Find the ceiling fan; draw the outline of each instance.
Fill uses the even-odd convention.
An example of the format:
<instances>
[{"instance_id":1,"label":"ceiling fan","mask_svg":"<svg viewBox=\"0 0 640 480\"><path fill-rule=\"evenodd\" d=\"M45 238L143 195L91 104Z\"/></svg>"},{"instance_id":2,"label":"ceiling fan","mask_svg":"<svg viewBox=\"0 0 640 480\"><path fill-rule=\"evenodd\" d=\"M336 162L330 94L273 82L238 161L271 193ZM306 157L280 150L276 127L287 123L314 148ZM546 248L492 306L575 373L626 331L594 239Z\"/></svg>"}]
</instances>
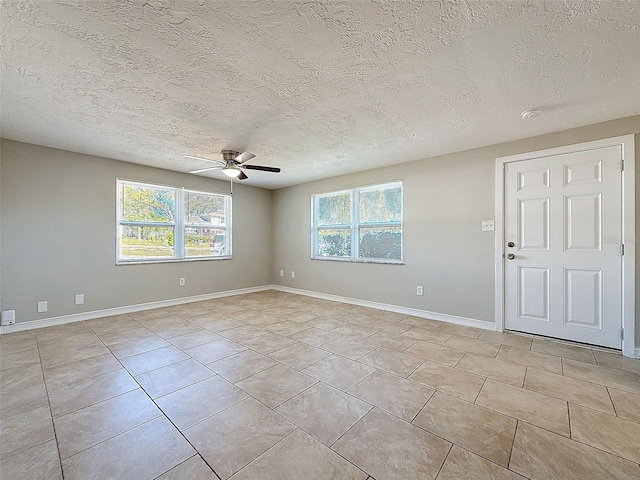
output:
<instances>
[{"instance_id":1,"label":"ceiling fan","mask_svg":"<svg viewBox=\"0 0 640 480\"><path fill-rule=\"evenodd\" d=\"M275 167L271 167L245 164L257 155L246 151L242 153L234 150L221 150L222 160L217 160L187 155L183 156L185 158L211 162L215 164L214 166L202 169L191 171L188 173L195 174L213 170L221 170L226 176L240 180L246 180L248 177L241 169L266 171L267 172L279 173L282 169Z\"/></svg>"}]
</instances>

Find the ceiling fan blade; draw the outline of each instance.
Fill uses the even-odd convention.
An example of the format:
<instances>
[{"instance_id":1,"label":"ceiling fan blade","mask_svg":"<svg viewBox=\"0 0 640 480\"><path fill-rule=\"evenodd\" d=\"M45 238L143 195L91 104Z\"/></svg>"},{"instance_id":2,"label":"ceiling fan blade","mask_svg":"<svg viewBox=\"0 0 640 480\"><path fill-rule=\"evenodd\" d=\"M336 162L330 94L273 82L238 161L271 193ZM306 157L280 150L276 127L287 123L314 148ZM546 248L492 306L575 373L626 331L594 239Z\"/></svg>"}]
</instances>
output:
<instances>
[{"instance_id":1,"label":"ceiling fan blade","mask_svg":"<svg viewBox=\"0 0 640 480\"><path fill-rule=\"evenodd\" d=\"M271 167L256 165L243 165L243 168L248 169L264 171L276 173L280 173L281 169L276 167Z\"/></svg>"},{"instance_id":2,"label":"ceiling fan blade","mask_svg":"<svg viewBox=\"0 0 640 480\"><path fill-rule=\"evenodd\" d=\"M204 172L212 170L219 170L222 168L217 166L216 167L212 167L190 171L187 173L194 174L195 174Z\"/></svg>"},{"instance_id":3,"label":"ceiling fan blade","mask_svg":"<svg viewBox=\"0 0 640 480\"><path fill-rule=\"evenodd\" d=\"M255 158L256 155L250 152L245 151L239 155L234 159L238 164L241 164L246 162L254 158Z\"/></svg>"},{"instance_id":4,"label":"ceiling fan blade","mask_svg":"<svg viewBox=\"0 0 640 480\"><path fill-rule=\"evenodd\" d=\"M240 172L240 173L237 178L239 180L244 180L248 178L248 177L244 172Z\"/></svg>"},{"instance_id":5,"label":"ceiling fan blade","mask_svg":"<svg viewBox=\"0 0 640 480\"><path fill-rule=\"evenodd\" d=\"M220 164L224 164L225 162L221 160L218 160L200 157L192 156L188 155L184 155L183 157L189 159L204 161L216 163Z\"/></svg>"}]
</instances>

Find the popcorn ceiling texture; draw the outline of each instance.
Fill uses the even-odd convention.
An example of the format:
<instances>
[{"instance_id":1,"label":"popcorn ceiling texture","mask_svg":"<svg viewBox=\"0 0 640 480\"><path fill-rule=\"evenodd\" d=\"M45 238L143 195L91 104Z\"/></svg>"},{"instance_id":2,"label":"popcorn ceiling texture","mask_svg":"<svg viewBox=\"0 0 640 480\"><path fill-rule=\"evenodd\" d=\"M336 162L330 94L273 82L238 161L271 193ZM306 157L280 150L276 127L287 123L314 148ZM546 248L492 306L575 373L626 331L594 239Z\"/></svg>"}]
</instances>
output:
<instances>
[{"instance_id":1,"label":"popcorn ceiling texture","mask_svg":"<svg viewBox=\"0 0 640 480\"><path fill-rule=\"evenodd\" d=\"M282 175L251 171L247 183L271 188L518 139L640 113L640 1L591 1L475 0L435 1L172 1L4 0L2 4L1 117L2 137L180 171L206 167L206 163L184 160L184 154L217 158L222 148L252 151L258 155L254 163L282 167ZM519 112L533 106L543 107L544 115L524 123Z\"/></svg>"}]
</instances>

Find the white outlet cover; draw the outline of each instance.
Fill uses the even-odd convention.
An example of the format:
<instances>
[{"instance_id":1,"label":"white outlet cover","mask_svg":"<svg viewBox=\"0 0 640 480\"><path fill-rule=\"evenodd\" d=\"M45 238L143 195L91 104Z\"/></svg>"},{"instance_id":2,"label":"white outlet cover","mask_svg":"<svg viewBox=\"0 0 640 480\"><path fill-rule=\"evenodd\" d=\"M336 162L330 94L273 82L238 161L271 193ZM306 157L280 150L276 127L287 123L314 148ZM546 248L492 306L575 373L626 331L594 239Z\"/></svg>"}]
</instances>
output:
<instances>
[{"instance_id":1,"label":"white outlet cover","mask_svg":"<svg viewBox=\"0 0 640 480\"><path fill-rule=\"evenodd\" d=\"M6 310L1 312L0 319L0 325L3 325L2 326L15 324L15 310Z\"/></svg>"},{"instance_id":2,"label":"white outlet cover","mask_svg":"<svg viewBox=\"0 0 640 480\"><path fill-rule=\"evenodd\" d=\"M75 297L75 305L80 305L84 304L84 294L76 294Z\"/></svg>"},{"instance_id":3,"label":"white outlet cover","mask_svg":"<svg viewBox=\"0 0 640 480\"><path fill-rule=\"evenodd\" d=\"M295 278L295 271L291 271L291 278Z\"/></svg>"},{"instance_id":4,"label":"white outlet cover","mask_svg":"<svg viewBox=\"0 0 640 480\"><path fill-rule=\"evenodd\" d=\"M283 277L284 275L284 271L282 270L280 270L280 276Z\"/></svg>"},{"instance_id":5,"label":"white outlet cover","mask_svg":"<svg viewBox=\"0 0 640 480\"><path fill-rule=\"evenodd\" d=\"M483 220L481 226L481 231L495 231L495 221L493 220Z\"/></svg>"},{"instance_id":6,"label":"white outlet cover","mask_svg":"<svg viewBox=\"0 0 640 480\"><path fill-rule=\"evenodd\" d=\"M37 312L40 313L47 312L48 308L48 302L46 301L39 301L37 304Z\"/></svg>"}]
</instances>

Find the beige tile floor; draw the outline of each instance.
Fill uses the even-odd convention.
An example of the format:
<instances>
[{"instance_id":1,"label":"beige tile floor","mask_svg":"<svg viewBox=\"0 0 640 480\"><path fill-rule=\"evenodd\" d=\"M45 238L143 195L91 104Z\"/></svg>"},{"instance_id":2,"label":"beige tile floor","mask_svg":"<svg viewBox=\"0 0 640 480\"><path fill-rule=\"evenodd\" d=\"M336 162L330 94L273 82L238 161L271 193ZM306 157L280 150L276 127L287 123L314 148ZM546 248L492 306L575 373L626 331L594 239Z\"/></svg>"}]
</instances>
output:
<instances>
[{"instance_id":1,"label":"beige tile floor","mask_svg":"<svg viewBox=\"0 0 640 480\"><path fill-rule=\"evenodd\" d=\"M3 480L180 479L355 479L366 480L633 479L640 479L640 361L627 359L614 352L512 334L503 334L279 292L268 291L10 334L0 337L0 476Z\"/></svg>"}]
</instances>

